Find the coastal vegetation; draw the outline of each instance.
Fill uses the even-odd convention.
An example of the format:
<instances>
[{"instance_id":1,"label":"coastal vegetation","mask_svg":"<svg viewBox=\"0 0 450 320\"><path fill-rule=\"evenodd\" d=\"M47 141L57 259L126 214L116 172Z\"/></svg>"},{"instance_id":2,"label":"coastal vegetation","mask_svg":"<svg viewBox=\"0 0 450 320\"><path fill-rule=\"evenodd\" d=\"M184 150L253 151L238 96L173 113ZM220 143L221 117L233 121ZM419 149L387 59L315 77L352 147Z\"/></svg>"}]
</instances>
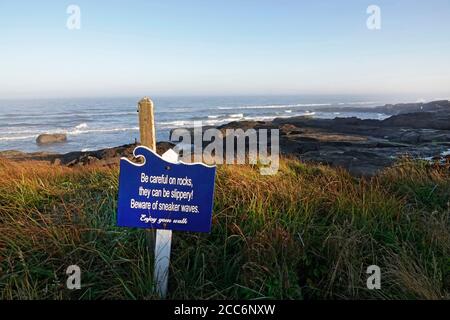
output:
<instances>
[{"instance_id":1,"label":"coastal vegetation","mask_svg":"<svg viewBox=\"0 0 450 320\"><path fill-rule=\"evenodd\" d=\"M212 234L174 233L169 283L169 299L450 299L450 171L448 165L433 166L424 161L401 160L373 177L357 178L342 169L300 162L294 159L282 158L278 175L261 176L257 165L220 166L217 171ZM153 262L147 246L147 231L115 227L116 215L118 168L92 165L72 168L35 161L21 162L0 159L0 299L156 299L152 289ZM81 269L82 290L67 290L66 285L66 268L77 264ZM371 264L381 267L381 290L368 290L366 270Z\"/></svg>"}]
</instances>

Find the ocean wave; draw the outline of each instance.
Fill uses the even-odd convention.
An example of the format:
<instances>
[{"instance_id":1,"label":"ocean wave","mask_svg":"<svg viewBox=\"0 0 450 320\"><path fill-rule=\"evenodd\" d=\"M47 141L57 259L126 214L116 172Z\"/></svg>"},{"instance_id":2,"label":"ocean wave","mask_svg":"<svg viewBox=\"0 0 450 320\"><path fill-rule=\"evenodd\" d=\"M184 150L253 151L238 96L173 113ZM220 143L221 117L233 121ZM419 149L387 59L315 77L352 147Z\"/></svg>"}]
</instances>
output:
<instances>
[{"instance_id":1,"label":"ocean wave","mask_svg":"<svg viewBox=\"0 0 450 320\"><path fill-rule=\"evenodd\" d=\"M318 103L314 104L296 104L276 105L260 105L248 106L228 107L218 107L218 109L223 110L236 110L255 109L282 109L289 108L310 107L330 106L333 104L328 103L316 104Z\"/></svg>"},{"instance_id":2,"label":"ocean wave","mask_svg":"<svg viewBox=\"0 0 450 320\"><path fill-rule=\"evenodd\" d=\"M73 113L53 113L40 114L42 113L36 114L12 114L0 115L0 119L8 119L13 118L17 119L38 118L54 118L87 117L102 117L119 116L132 115L136 115L136 111L133 112L129 111L124 111L122 112L111 112L85 113L81 112Z\"/></svg>"},{"instance_id":3,"label":"ocean wave","mask_svg":"<svg viewBox=\"0 0 450 320\"><path fill-rule=\"evenodd\" d=\"M226 118L210 120L203 121L203 123L209 126L213 126L227 123L234 122L240 120L244 120L247 118L243 117L239 118L233 117L235 118Z\"/></svg>"},{"instance_id":4,"label":"ocean wave","mask_svg":"<svg viewBox=\"0 0 450 320\"><path fill-rule=\"evenodd\" d=\"M65 134L69 136L74 136L83 134L94 133L106 133L117 132L134 131L138 131L139 127L114 128L90 129L86 129L88 125L81 124L70 130L45 130L41 132L48 134L54 134L58 133ZM27 135L23 135L23 134L27 132L19 132L15 133L17 134L23 133L17 136L6 136L0 137L0 141L9 141L34 139L38 137L40 133L36 133Z\"/></svg>"},{"instance_id":5,"label":"ocean wave","mask_svg":"<svg viewBox=\"0 0 450 320\"><path fill-rule=\"evenodd\" d=\"M233 115L229 115L228 117L220 118L211 118L209 117L205 119L193 120L179 120L166 122L162 122L158 124L158 129L172 129L177 128L184 127L188 128L193 127L195 122L201 122L202 125L213 126L233 122L235 121L247 119L243 114L237 114Z\"/></svg>"},{"instance_id":6,"label":"ocean wave","mask_svg":"<svg viewBox=\"0 0 450 320\"><path fill-rule=\"evenodd\" d=\"M286 115L282 114L262 116L259 115L255 116L245 116L242 114L227 115L229 116L222 118L209 118L195 121L193 120L185 120L187 121L180 120L161 123L159 127L163 129L170 129L182 127L192 127L194 124L194 122L200 122L204 125L211 126L215 126L223 124L242 120L255 121L268 121L272 120L276 118L288 118L298 116L312 116L316 115L316 112L305 111L307 112L295 113L286 113Z\"/></svg>"},{"instance_id":7,"label":"ocean wave","mask_svg":"<svg viewBox=\"0 0 450 320\"><path fill-rule=\"evenodd\" d=\"M81 124L76 126L75 129L79 129L77 130L81 129L84 129L88 127L88 124L86 123L81 123Z\"/></svg>"},{"instance_id":8,"label":"ocean wave","mask_svg":"<svg viewBox=\"0 0 450 320\"><path fill-rule=\"evenodd\" d=\"M306 111L308 112L285 115L267 116L247 116L246 115L245 120L256 121L270 121L275 119L276 118L288 118L304 116L312 116L316 115L316 112L312 112Z\"/></svg>"},{"instance_id":9,"label":"ocean wave","mask_svg":"<svg viewBox=\"0 0 450 320\"><path fill-rule=\"evenodd\" d=\"M87 130L77 129L70 131L64 132L68 135L77 135L91 133L106 133L117 132L134 131L138 131L139 129L139 127L128 127L126 128L117 128L97 129L89 129Z\"/></svg>"},{"instance_id":10,"label":"ocean wave","mask_svg":"<svg viewBox=\"0 0 450 320\"><path fill-rule=\"evenodd\" d=\"M9 141L26 140L35 138L39 135L36 134L34 135L21 136L5 137L0 137L0 141Z\"/></svg>"},{"instance_id":11,"label":"ocean wave","mask_svg":"<svg viewBox=\"0 0 450 320\"><path fill-rule=\"evenodd\" d=\"M31 130L23 129L25 130L7 131L3 131L5 132L0 131L0 135L13 135L22 134L20 135L27 134L37 134L41 131L39 130ZM7 127L6 129L8 129Z\"/></svg>"},{"instance_id":12,"label":"ocean wave","mask_svg":"<svg viewBox=\"0 0 450 320\"><path fill-rule=\"evenodd\" d=\"M382 102L370 101L362 101L360 102L342 102L338 103L339 106L348 105L365 105L378 104Z\"/></svg>"},{"instance_id":13,"label":"ocean wave","mask_svg":"<svg viewBox=\"0 0 450 320\"><path fill-rule=\"evenodd\" d=\"M193 123L193 121L183 120L176 120L172 121L164 122L157 123L158 126L163 128L167 128L180 127L184 126L190 123Z\"/></svg>"}]
</instances>

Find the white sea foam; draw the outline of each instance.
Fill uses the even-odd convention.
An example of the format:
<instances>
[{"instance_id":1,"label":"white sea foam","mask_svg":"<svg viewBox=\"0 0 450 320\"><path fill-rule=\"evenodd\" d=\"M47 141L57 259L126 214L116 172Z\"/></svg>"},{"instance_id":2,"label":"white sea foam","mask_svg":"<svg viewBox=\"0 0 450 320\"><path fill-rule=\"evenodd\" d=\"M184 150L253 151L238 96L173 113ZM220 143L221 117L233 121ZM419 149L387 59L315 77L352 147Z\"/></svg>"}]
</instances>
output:
<instances>
[{"instance_id":1,"label":"white sea foam","mask_svg":"<svg viewBox=\"0 0 450 320\"><path fill-rule=\"evenodd\" d=\"M0 135L13 135L22 134L20 135L27 134L37 134L41 131L35 130L27 130L25 129L23 130L8 131L2 132L0 129Z\"/></svg>"},{"instance_id":2,"label":"white sea foam","mask_svg":"<svg viewBox=\"0 0 450 320\"><path fill-rule=\"evenodd\" d=\"M61 133L69 135L74 135L74 136L83 134L94 133L107 133L116 132L135 131L139 130L139 127L114 128L92 129L86 129L87 125L82 124L82 125L77 126L72 130L49 130L44 133L50 134ZM6 136L0 137L0 141L5 141L26 140L36 138L40 135L36 132L35 134L12 136Z\"/></svg>"},{"instance_id":3,"label":"white sea foam","mask_svg":"<svg viewBox=\"0 0 450 320\"><path fill-rule=\"evenodd\" d=\"M228 107L218 107L218 109L223 110L227 110L256 109L284 109L289 108L310 107L330 106L332 105L328 103L324 103L322 104L296 104L276 105L260 105L248 106Z\"/></svg>"},{"instance_id":4,"label":"white sea foam","mask_svg":"<svg viewBox=\"0 0 450 320\"><path fill-rule=\"evenodd\" d=\"M234 122L238 120L244 120L247 118L243 117L239 118L233 117L235 118L225 118L221 119L209 120L203 121L203 124L210 126L213 126L227 123Z\"/></svg>"},{"instance_id":5,"label":"white sea foam","mask_svg":"<svg viewBox=\"0 0 450 320\"><path fill-rule=\"evenodd\" d=\"M339 106L348 105L368 105L381 103L382 102L370 101L361 101L359 102L344 102L338 103Z\"/></svg>"},{"instance_id":6,"label":"white sea foam","mask_svg":"<svg viewBox=\"0 0 450 320\"><path fill-rule=\"evenodd\" d=\"M222 118L212 118L208 117L207 119L199 120L204 125L208 126L212 126L233 122L239 120L244 120L248 118L243 115L244 114L237 114L233 115L228 115L228 117ZM184 127L188 128L194 126L194 120L176 120L178 121L174 121L164 122L160 123L159 126L160 129L171 129Z\"/></svg>"},{"instance_id":7,"label":"white sea foam","mask_svg":"<svg viewBox=\"0 0 450 320\"><path fill-rule=\"evenodd\" d=\"M138 131L139 129L139 127L128 127L124 128L117 128L97 129L89 129L87 130L77 129L65 132L68 135L77 135L91 133L106 133L117 132L134 131Z\"/></svg>"},{"instance_id":8,"label":"white sea foam","mask_svg":"<svg viewBox=\"0 0 450 320\"><path fill-rule=\"evenodd\" d=\"M89 126L88 125L87 123L83 123L81 124L76 126L75 129L79 130L81 129L85 129Z\"/></svg>"},{"instance_id":9,"label":"white sea foam","mask_svg":"<svg viewBox=\"0 0 450 320\"><path fill-rule=\"evenodd\" d=\"M83 112L77 113L57 113L35 114L21 114L12 116L8 115L0 115L0 119L7 119L12 117L17 119L34 118L60 118L83 117L96 117L115 116L136 115L136 112L130 112L102 112L94 113L96 112L84 113Z\"/></svg>"},{"instance_id":10,"label":"white sea foam","mask_svg":"<svg viewBox=\"0 0 450 320\"><path fill-rule=\"evenodd\" d=\"M265 116L247 116L246 115L245 120L256 121L270 121L276 118L289 118L299 116L313 116L317 113L316 112L312 112L306 111L308 112L292 114L287 115Z\"/></svg>"},{"instance_id":11,"label":"white sea foam","mask_svg":"<svg viewBox=\"0 0 450 320\"><path fill-rule=\"evenodd\" d=\"M22 136L4 137L0 137L0 141L13 141L22 140L26 140L34 138L35 138L39 135L28 135L26 136Z\"/></svg>"},{"instance_id":12,"label":"white sea foam","mask_svg":"<svg viewBox=\"0 0 450 320\"><path fill-rule=\"evenodd\" d=\"M157 124L162 128L167 128L182 127L187 125L191 122L183 120L182 120L174 120L176 121L161 122ZM192 121L191 123L193 123Z\"/></svg>"}]
</instances>

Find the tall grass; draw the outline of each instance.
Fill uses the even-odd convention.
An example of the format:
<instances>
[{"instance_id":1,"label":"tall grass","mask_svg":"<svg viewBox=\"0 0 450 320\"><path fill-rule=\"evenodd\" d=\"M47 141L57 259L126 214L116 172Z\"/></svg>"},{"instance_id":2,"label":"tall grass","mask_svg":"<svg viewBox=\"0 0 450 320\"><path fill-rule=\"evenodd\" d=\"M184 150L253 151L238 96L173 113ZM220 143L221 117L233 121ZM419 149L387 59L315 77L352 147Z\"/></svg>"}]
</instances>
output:
<instances>
[{"instance_id":1,"label":"tall grass","mask_svg":"<svg viewBox=\"0 0 450 320\"><path fill-rule=\"evenodd\" d=\"M358 179L341 170L284 159L276 176L261 176L256 166L220 166L217 174L212 234L174 233L169 287L170 298L189 299L265 299L446 299L450 298L450 173L448 168L433 168L423 163L403 161L372 179ZM148 251L145 231L115 227L115 220L118 172L117 168L84 167L69 168L34 162L16 163L0 160L0 299L155 299L152 287L153 260ZM66 290L66 268L73 263L81 267L82 273L82 290ZM382 290L368 290L366 286L366 267L374 264L380 266L382 273Z\"/></svg>"}]
</instances>

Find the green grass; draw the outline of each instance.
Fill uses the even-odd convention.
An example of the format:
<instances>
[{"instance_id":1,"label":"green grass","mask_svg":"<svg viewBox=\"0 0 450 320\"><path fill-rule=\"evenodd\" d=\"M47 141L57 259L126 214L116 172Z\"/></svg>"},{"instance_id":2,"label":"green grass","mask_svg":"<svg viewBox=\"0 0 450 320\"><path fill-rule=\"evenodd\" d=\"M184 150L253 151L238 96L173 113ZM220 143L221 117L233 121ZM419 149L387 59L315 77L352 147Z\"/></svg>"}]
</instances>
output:
<instances>
[{"instance_id":1,"label":"green grass","mask_svg":"<svg viewBox=\"0 0 450 320\"><path fill-rule=\"evenodd\" d=\"M257 167L245 166L220 166L217 174L212 233L206 234L174 233L169 284L169 298L186 299L443 299L450 299L450 170L444 167L434 168L424 163L403 161L372 179L358 179L341 170L284 159L276 176L261 176ZM118 169L87 167L73 169L32 162L18 164L2 160L0 164L0 299L155 299L152 287L153 262L147 248L147 231L115 227ZM72 264L80 266L82 273L82 290L67 291L65 269ZM382 273L382 290L366 289L366 268L373 264L380 266Z\"/></svg>"}]
</instances>

